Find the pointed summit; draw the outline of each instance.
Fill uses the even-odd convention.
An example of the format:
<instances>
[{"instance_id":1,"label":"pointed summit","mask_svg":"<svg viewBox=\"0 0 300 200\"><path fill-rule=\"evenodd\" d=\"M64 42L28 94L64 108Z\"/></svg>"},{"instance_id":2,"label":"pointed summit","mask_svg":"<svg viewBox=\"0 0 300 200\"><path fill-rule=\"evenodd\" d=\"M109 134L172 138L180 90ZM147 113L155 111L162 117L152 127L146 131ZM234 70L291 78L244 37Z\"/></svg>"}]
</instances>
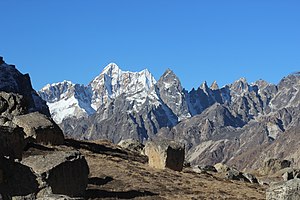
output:
<instances>
[{"instance_id":1,"label":"pointed summit","mask_svg":"<svg viewBox=\"0 0 300 200\"><path fill-rule=\"evenodd\" d=\"M213 90L218 90L219 88L219 87L216 81L215 81L211 84L210 89Z\"/></svg>"},{"instance_id":2,"label":"pointed summit","mask_svg":"<svg viewBox=\"0 0 300 200\"><path fill-rule=\"evenodd\" d=\"M237 82L247 84L247 79L244 77L242 77L238 80L234 82Z\"/></svg>"},{"instance_id":3,"label":"pointed summit","mask_svg":"<svg viewBox=\"0 0 300 200\"><path fill-rule=\"evenodd\" d=\"M207 91L208 90L208 86L206 81L205 81L200 85L200 89L205 90L203 91Z\"/></svg>"},{"instance_id":4,"label":"pointed summit","mask_svg":"<svg viewBox=\"0 0 300 200\"><path fill-rule=\"evenodd\" d=\"M169 76L176 77L178 79L176 75L172 70L168 68L164 73L162 76L163 77L171 77Z\"/></svg>"},{"instance_id":5,"label":"pointed summit","mask_svg":"<svg viewBox=\"0 0 300 200\"><path fill-rule=\"evenodd\" d=\"M119 74L122 70L120 69L116 63L109 63L103 70L101 73L102 74L108 74L110 75L115 73Z\"/></svg>"},{"instance_id":6,"label":"pointed summit","mask_svg":"<svg viewBox=\"0 0 300 200\"><path fill-rule=\"evenodd\" d=\"M185 100L185 96L181 83L179 79L173 71L169 69L168 68L162 76L161 76L156 85L159 92L159 95L164 104L170 108L172 112L178 116L178 120L186 119L186 118L190 117L188 110L187 104Z\"/></svg>"},{"instance_id":7,"label":"pointed summit","mask_svg":"<svg viewBox=\"0 0 300 200\"><path fill-rule=\"evenodd\" d=\"M242 93L247 92L251 90L251 86L248 85L246 78L243 77L233 83L230 87L231 91L235 91L238 94L244 94Z\"/></svg>"},{"instance_id":8,"label":"pointed summit","mask_svg":"<svg viewBox=\"0 0 300 200\"><path fill-rule=\"evenodd\" d=\"M176 75L172 70L168 68L160 78L158 81L158 85L160 85L160 88L163 84L165 88L168 88L172 86L176 87L180 87L180 90L182 90L182 87L179 79Z\"/></svg>"}]
</instances>

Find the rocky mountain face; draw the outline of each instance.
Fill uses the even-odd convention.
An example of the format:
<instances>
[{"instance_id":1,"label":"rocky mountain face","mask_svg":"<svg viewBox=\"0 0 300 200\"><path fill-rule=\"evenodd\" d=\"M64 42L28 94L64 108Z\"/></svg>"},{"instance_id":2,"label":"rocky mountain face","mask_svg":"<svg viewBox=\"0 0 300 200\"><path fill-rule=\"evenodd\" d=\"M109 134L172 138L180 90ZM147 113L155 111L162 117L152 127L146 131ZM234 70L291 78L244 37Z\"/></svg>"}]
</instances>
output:
<instances>
[{"instance_id":1,"label":"rocky mountain face","mask_svg":"<svg viewBox=\"0 0 300 200\"><path fill-rule=\"evenodd\" d=\"M40 96L47 101L52 115L60 125L66 135L77 138L92 140L102 138L111 140L115 143L125 139L136 139L142 142L160 136L183 142L187 151L186 160L193 164L214 164L220 162L227 163L242 169L255 169L260 167L262 163L271 157L276 157L294 159L294 165L300 165L294 151L293 155L283 153L286 148L276 146L286 135L299 126L299 95L300 77L299 73L292 74L282 79L278 86L262 80L249 84L244 77L219 89L216 81L210 87L204 81L199 88L186 91L182 86L179 79L169 68L157 82L147 70L140 72L124 72L114 64L109 64L88 86L82 86L66 82L48 85L39 92ZM69 114L63 115L69 109ZM73 104L66 103L73 100Z\"/></svg>"},{"instance_id":2,"label":"rocky mountain face","mask_svg":"<svg viewBox=\"0 0 300 200\"><path fill-rule=\"evenodd\" d=\"M300 87L300 78L299 73L295 73L283 78L277 86L268 84L263 81L259 81L249 86L243 79L221 89L229 92L221 92L221 96L226 93L228 98L222 102L214 104L203 111L202 113L180 123L170 129L161 129L158 134L170 138L181 141L186 144L186 149L188 153L186 159L193 164L214 164L218 162L226 163L237 168L247 170L260 168L262 164L271 158L275 158L292 160L295 167L300 167L298 156L299 154L297 146L298 137L297 130L299 127L299 105L298 90Z\"/></svg>"},{"instance_id":3,"label":"rocky mountain face","mask_svg":"<svg viewBox=\"0 0 300 200\"><path fill-rule=\"evenodd\" d=\"M8 93L14 93L20 95L23 97L26 104L26 108L29 112L33 112L37 111L42 113L48 116L50 116L50 114L47 106L45 101L43 101L37 93L32 87L29 75L20 73L15 67L14 65L9 65L4 62L3 57L0 57L0 91L2 91ZM1 106L3 110L6 106L7 108L7 103L3 103Z\"/></svg>"}]
</instances>

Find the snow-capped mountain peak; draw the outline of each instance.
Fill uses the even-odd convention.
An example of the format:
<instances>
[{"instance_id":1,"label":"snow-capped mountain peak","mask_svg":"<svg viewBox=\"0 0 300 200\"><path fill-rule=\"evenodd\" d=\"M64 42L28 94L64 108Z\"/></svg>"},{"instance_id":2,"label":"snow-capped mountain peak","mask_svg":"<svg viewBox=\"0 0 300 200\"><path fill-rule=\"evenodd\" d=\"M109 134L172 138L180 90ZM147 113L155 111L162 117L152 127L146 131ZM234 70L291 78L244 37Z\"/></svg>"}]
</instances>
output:
<instances>
[{"instance_id":1,"label":"snow-capped mountain peak","mask_svg":"<svg viewBox=\"0 0 300 200\"><path fill-rule=\"evenodd\" d=\"M120 76L123 72L122 71L117 64L113 63L111 63L106 66L98 77L105 74L106 75L110 77L114 77L116 78Z\"/></svg>"},{"instance_id":2,"label":"snow-capped mountain peak","mask_svg":"<svg viewBox=\"0 0 300 200\"><path fill-rule=\"evenodd\" d=\"M128 95L128 99L135 99L134 95L138 95L138 98L141 99L140 103L143 103L146 98L147 94L151 87L153 87L156 81L152 75L147 69L137 72L122 71L118 65L114 63L109 63L98 76L93 79L87 86L72 83L71 81L64 81L59 83L49 84L42 88L39 93L42 98L47 102L54 120L59 123L66 118L73 117L77 118L90 115L96 112L101 105L108 105L109 102L122 94ZM62 110L70 110L67 112L62 112Z\"/></svg>"}]
</instances>

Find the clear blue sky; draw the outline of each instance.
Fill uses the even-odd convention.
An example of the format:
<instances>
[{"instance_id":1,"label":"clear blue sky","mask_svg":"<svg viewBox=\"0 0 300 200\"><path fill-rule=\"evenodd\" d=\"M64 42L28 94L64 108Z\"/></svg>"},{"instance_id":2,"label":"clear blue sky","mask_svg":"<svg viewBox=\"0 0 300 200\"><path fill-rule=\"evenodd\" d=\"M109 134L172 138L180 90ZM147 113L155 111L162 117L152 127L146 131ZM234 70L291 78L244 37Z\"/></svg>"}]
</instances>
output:
<instances>
[{"instance_id":1,"label":"clear blue sky","mask_svg":"<svg viewBox=\"0 0 300 200\"><path fill-rule=\"evenodd\" d=\"M292 0L172 0L4 0L0 0L0 22L1 26L0 35L0 53L8 63L16 64L21 72L30 74L35 89L41 89L45 84L66 80L70 80L76 83L86 84L96 76L109 62L115 62L124 70L138 71L148 67L157 80L168 67L177 74L186 89L197 88L205 79L209 84L216 79L220 86L230 83L241 77L246 77L249 83L261 78L276 84L284 76L300 70L300 0Z\"/></svg>"}]
</instances>

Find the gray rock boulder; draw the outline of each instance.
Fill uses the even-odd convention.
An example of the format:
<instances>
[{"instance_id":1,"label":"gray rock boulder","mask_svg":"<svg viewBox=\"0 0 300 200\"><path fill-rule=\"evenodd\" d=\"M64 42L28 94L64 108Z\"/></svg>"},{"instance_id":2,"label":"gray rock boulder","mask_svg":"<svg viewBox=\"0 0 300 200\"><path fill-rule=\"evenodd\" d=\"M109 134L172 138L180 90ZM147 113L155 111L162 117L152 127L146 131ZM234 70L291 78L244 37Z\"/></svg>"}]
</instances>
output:
<instances>
[{"instance_id":1,"label":"gray rock boulder","mask_svg":"<svg viewBox=\"0 0 300 200\"><path fill-rule=\"evenodd\" d=\"M200 170L208 172L217 172L216 168L213 166L209 165L206 165L198 167L200 168Z\"/></svg>"},{"instance_id":2,"label":"gray rock boulder","mask_svg":"<svg viewBox=\"0 0 300 200\"><path fill-rule=\"evenodd\" d=\"M226 172L230 170L230 167L225 164L221 163L218 163L214 165L214 167L217 171L217 172L221 173Z\"/></svg>"},{"instance_id":3,"label":"gray rock boulder","mask_svg":"<svg viewBox=\"0 0 300 200\"><path fill-rule=\"evenodd\" d=\"M245 173L241 172L234 168L230 168L230 170L226 172L226 176L225 176L227 179L234 180L242 181L247 182L254 183L258 183L258 181L256 177L252 174L248 173Z\"/></svg>"},{"instance_id":4,"label":"gray rock boulder","mask_svg":"<svg viewBox=\"0 0 300 200\"><path fill-rule=\"evenodd\" d=\"M181 171L183 168L184 161L185 151L184 145L182 145L178 143L173 141L164 140L158 141L159 140L155 141L147 142L145 148L145 154L148 156L149 160L149 164L150 166L155 168L162 169L168 168L177 171Z\"/></svg>"},{"instance_id":5,"label":"gray rock boulder","mask_svg":"<svg viewBox=\"0 0 300 200\"><path fill-rule=\"evenodd\" d=\"M57 145L63 144L64 140L64 136L63 133L57 124L52 120L48 117L40 113L36 112L32 113L16 116L13 119L13 123L23 128L25 133L26 133L26 138L30 137L35 139L36 142L39 143Z\"/></svg>"},{"instance_id":6,"label":"gray rock boulder","mask_svg":"<svg viewBox=\"0 0 300 200\"><path fill-rule=\"evenodd\" d=\"M66 151L40 152L36 155L35 155L24 158L22 162L16 162L10 159L0 158L0 193L4 199L23 199L50 198L52 199L56 196L53 194L60 194L75 197L82 197L85 191L88 181L89 168L85 159L78 151L70 150L64 150Z\"/></svg>"},{"instance_id":7,"label":"gray rock boulder","mask_svg":"<svg viewBox=\"0 0 300 200\"><path fill-rule=\"evenodd\" d=\"M29 167L17 162L12 161L14 160L7 159L2 157L1 159L0 157L0 171L2 171L2 181L0 181L0 195L1 193L4 199L5 199L9 197L20 197L31 196L37 192L39 187L38 180L37 182L37 177L32 171Z\"/></svg>"},{"instance_id":8,"label":"gray rock boulder","mask_svg":"<svg viewBox=\"0 0 300 200\"><path fill-rule=\"evenodd\" d=\"M39 189L37 197L41 197L52 194L61 194L73 197L83 196L88 183L89 168L85 159L78 151L70 150L60 151L48 152L43 155L36 155L27 157L22 160L22 164L31 168L33 172L37 175L37 179L39 183Z\"/></svg>"},{"instance_id":9,"label":"gray rock boulder","mask_svg":"<svg viewBox=\"0 0 300 200\"><path fill-rule=\"evenodd\" d=\"M269 189L266 192L266 200L299 200L300 198L300 179L295 179L285 182L276 183L272 185L271 185Z\"/></svg>"},{"instance_id":10,"label":"gray rock boulder","mask_svg":"<svg viewBox=\"0 0 300 200\"><path fill-rule=\"evenodd\" d=\"M15 127L0 126L0 158L4 156L8 156L12 159L16 159L14 158L20 159L22 158L22 154L25 143L24 142L24 133L22 129L23 128Z\"/></svg>"},{"instance_id":11,"label":"gray rock boulder","mask_svg":"<svg viewBox=\"0 0 300 200\"><path fill-rule=\"evenodd\" d=\"M243 173L235 169L231 168L228 172L227 170L226 177L227 179L232 180L236 180L241 181L250 182L243 174Z\"/></svg>"},{"instance_id":12,"label":"gray rock boulder","mask_svg":"<svg viewBox=\"0 0 300 200\"><path fill-rule=\"evenodd\" d=\"M4 124L6 121L11 120L12 120L13 116L20 115L27 113L28 113L27 105L24 99L21 95L13 93L9 93L1 91L0 92L0 115L2 119L0 124ZM5 121L2 120L6 119Z\"/></svg>"}]
</instances>

